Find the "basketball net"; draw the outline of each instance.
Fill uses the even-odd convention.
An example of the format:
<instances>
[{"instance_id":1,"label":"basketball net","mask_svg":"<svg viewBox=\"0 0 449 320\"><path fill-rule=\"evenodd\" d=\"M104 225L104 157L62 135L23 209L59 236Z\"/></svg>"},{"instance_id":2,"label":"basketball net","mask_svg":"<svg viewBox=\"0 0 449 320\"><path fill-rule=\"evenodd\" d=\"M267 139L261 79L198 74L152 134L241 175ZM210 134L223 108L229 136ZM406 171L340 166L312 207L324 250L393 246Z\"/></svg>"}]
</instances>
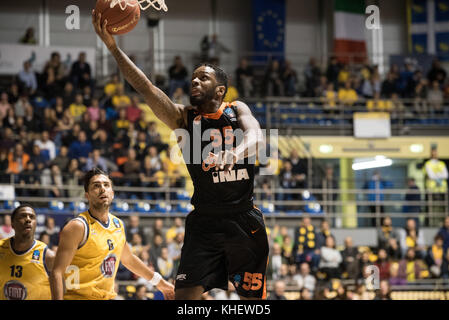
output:
<instances>
[{"instance_id":1,"label":"basketball net","mask_svg":"<svg viewBox=\"0 0 449 320\"><path fill-rule=\"evenodd\" d=\"M150 6L159 11L162 10L166 12L168 9L167 5L165 4L165 0L137 0L137 2L142 10L147 10ZM112 9L115 5L119 4L119 5L122 10L125 10L127 6L129 6L133 7L138 4L132 3L128 2L130 1L124 0L111 0L110 6Z\"/></svg>"}]
</instances>

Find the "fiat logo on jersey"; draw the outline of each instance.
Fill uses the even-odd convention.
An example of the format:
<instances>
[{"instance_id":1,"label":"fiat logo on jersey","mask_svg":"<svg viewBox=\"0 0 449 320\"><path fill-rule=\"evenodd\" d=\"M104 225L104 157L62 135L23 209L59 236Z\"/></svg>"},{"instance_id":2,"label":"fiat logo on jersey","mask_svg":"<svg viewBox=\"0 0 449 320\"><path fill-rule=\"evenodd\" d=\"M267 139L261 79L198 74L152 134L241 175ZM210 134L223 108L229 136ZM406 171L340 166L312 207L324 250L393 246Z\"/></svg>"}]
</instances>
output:
<instances>
[{"instance_id":1,"label":"fiat logo on jersey","mask_svg":"<svg viewBox=\"0 0 449 320\"><path fill-rule=\"evenodd\" d=\"M103 261L101 265L101 271L105 278L109 278L113 276L117 259L114 253L110 255L108 255Z\"/></svg>"},{"instance_id":2,"label":"fiat logo on jersey","mask_svg":"<svg viewBox=\"0 0 449 320\"><path fill-rule=\"evenodd\" d=\"M7 282L4 287L4 295L7 300L25 300L27 296L27 290L25 286L21 283L15 280L10 280L12 281Z\"/></svg>"}]
</instances>

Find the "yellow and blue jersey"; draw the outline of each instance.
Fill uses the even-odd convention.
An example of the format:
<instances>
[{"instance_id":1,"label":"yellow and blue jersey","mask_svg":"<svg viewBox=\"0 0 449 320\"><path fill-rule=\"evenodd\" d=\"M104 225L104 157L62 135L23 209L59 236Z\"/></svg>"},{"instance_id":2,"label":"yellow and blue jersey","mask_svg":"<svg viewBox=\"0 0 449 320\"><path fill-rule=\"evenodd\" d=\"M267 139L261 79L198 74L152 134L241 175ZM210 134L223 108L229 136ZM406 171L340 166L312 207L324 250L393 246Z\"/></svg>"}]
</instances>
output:
<instances>
[{"instance_id":1,"label":"yellow and blue jersey","mask_svg":"<svg viewBox=\"0 0 449 320\"><path fill-rule=\"evenodd\" d=\"M31 248L24 252L18 252L13 249L10 238L0 240L0 300L51 300L51 293L47 267L46 268L45 259L47 245L41 241L35 240Z\"/></svg>"},{"instance_id":2,"label":"yellow and blue jersey","mask_svg":"<svg viewBox=\"0 0 449 320\"><path fill-rule=\"evenodd\" d=\"M70 266L66 269L65 278L65 288L64 299L69 300L106 300L113 299L116 295L114 288L114 281L119 264L123 248L126 243L125 231L123 222L118 218L111 214L108 217L108 224L103 224L87 211L80 214L76 219L82 222L85 227L84 237L82 242L76 252Z\"/></svg>"}]
</instances>

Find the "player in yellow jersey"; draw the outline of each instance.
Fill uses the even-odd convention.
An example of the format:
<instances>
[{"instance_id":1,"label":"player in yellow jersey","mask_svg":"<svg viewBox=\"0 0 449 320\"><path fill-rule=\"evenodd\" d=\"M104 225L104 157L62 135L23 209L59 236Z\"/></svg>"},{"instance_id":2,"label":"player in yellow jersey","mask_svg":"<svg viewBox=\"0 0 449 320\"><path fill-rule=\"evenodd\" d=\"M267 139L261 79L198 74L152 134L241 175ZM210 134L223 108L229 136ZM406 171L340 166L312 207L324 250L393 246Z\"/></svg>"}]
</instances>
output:
<instances>
[{"instance_id":1,"label":"player in yellow jersey","mask_svg":"<svg viewBox=\"0 0 449 320\"><path fill-rule=\"evenodd\" d=\"M51 296L49 278L48 274L53 265L55 255L54 252L47 248L46 244L35 239L36 219L36 213L30 205L24 204L16 208L11 215L12 226L16 234L9 238L0 240L0 299L5 300L50 300Z\"/></svg>"},{"instance_id":2,"label":"player in yellow jersey","mask_svg":"<svg viewBox=\"0 0 449 320\"><path fill-rule=\"evenodd\" d=\"M132 272L148 280L162 292L166 299L174 299L174 286L163 279L160 274L151 270L136 256L132 253L126 239L123 221L108 212L114 196L111 179L106 174L96 167L85 174L84 181L85 196L89 204L89 210L80 214L77 218L70 221L61 231L59 245L50 279L52 298L58 300L64 299L71 300L106 300L113 299L116 295L114 288L114 281L117 271L120 262Z\"/></svg>"}]
</instances>

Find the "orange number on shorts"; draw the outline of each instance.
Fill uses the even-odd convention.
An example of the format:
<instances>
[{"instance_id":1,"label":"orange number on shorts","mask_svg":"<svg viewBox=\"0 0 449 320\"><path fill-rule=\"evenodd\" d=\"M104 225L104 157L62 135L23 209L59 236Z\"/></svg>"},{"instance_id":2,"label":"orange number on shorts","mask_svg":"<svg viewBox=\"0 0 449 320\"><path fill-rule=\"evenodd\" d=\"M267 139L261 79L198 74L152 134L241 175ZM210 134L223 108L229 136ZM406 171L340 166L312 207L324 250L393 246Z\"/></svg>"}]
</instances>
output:
<instances>
[{"instance_id":1,"label":"orange number on shorts","mask_svg":"<svg viewBox=\"0 0 449 320\"><path fill-rule=\"evenodd\" d=\"M260 273L251 273L245 272L243 281L244 283L242 287L243 289L248 291L251 290L255 291L259 290L262 286L262 274Z\"/></svg>"}]
</instances>

